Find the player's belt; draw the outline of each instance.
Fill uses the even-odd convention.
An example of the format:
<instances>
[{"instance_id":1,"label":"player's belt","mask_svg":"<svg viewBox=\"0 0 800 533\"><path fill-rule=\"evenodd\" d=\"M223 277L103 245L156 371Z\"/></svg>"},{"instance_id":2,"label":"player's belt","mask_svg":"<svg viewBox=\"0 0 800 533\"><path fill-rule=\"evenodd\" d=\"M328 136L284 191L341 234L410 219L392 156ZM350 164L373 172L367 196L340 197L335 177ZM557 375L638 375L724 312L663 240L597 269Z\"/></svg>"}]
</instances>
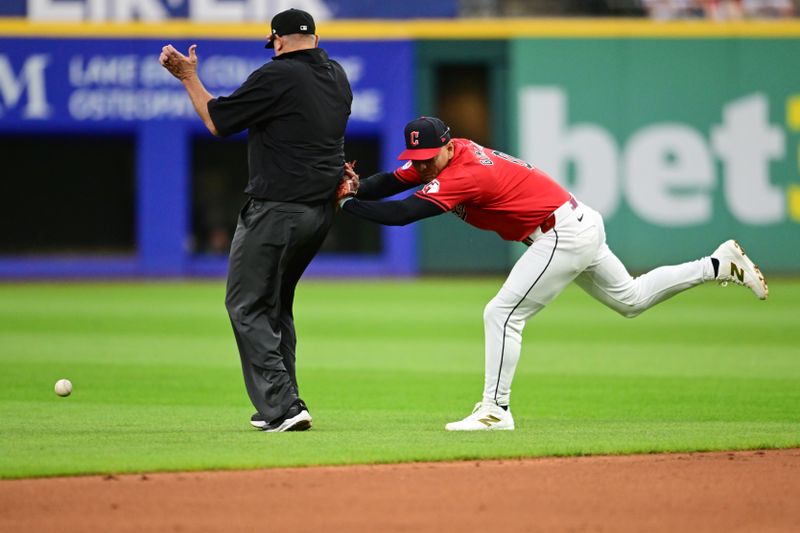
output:
<instances>
[{"instance_id":1,"label":"player's belt","mask_svg":"<svg viewBox=\"0 0 800 533\"><path fill-rule=\"evenodd\" d=\"M556 225L557 221L564 219L573 211L578 208L578 202L572 195L569 200L560 206L555 210L536 228L532 234L521 241L525 245L529 246L538 238L552 229Z\"/></svg>"}]
</instances>

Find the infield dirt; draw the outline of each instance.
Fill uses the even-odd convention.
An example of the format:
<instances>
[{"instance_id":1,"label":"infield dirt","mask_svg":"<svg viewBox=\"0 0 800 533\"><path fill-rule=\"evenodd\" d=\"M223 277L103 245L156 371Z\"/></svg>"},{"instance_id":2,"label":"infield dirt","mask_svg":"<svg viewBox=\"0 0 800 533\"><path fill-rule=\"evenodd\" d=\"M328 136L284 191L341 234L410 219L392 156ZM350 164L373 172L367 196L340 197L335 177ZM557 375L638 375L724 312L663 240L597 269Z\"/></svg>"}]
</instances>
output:
<instances>
[{"instance_id":1,"label":"infield dirt","mask_svg":"<svg viewBox=\"0 0 800 533\"><path fill-rule=\"evenodd\" d=\"M753 532L800 532L800 449L768 451L539 459L259 470L74 477L0 481L0 530L11 532L175 532L302 531L349 532L358 531L465 532L476 531Z\"/></svg>"}]
</instances>

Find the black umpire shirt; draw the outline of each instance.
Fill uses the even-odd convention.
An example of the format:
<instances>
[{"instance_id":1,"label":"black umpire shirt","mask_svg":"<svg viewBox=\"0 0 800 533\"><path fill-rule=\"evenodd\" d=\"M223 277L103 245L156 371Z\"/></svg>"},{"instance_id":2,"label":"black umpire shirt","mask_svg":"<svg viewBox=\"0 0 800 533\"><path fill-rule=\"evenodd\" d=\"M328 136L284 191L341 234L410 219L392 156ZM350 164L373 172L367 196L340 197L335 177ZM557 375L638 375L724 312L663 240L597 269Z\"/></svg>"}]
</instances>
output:
<instances>
[{"instance_id":1,"label":"black umpire shirt","mask_svg":"<svg viewBox=\"0 0 800 533\"><path fill-rule=\"evenodd\" d=\"M323 49L315 48L282 54L252 73L244 83L229 96L212 99L208 104L210 116L220 135L227 136L248 128L248 149L249 181L244 193L253 197L267 200L306 203L331 201L343 174L344 154L344 133L352 102L352 92L343 68L329 57Z\"/></svg>"}]
</instances>

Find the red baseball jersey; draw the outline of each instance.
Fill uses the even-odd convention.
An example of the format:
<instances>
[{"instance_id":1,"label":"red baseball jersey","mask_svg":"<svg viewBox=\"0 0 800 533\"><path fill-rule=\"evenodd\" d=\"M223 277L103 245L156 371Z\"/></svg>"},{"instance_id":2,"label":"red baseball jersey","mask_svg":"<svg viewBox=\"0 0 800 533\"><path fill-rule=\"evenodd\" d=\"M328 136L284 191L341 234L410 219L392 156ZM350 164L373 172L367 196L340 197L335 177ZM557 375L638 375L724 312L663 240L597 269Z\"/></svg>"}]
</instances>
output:
<instances>
[{"instance_id":1,"label":"red baseball jersey","mask_svg":"<svg viewBox=\"0 0 800 533\"><path fill-rule=\"evenodd\" d=\"M521 241L527 237L557 208L570 199L570 194L544 172L521 160L498 151L483 147L470 140L458 138L454 140L455 152L447 167L433 180L414 194L419 197L432 202L447 211L451 211L468 223L478 228L497 232L504 240ZM409 161L393 173L399 181L411 184L423 184L420 176Z\"/></svg>"}]
</instances>

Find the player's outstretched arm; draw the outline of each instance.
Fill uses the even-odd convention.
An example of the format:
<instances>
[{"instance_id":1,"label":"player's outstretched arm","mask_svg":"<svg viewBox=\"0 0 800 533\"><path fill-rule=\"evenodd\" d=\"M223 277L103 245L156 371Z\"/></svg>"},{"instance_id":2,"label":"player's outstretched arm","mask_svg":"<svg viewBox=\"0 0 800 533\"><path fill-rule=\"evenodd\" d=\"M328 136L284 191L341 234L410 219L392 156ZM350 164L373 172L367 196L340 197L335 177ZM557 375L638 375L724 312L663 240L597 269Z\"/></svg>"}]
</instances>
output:
<instances>
[{"instance_id":1,"label":"player's outstretched arm","mask_svg":"<svg viewBox=\"0 0 800 533\"><path fill-rule=\"evenodd\" d=\"M442 214L446 210L432 202L412 195L402 200L396 201L364 201L348 196L338 201L342 210L360 217L383 225L402 226L426 218Z\"/></svg>"},{"instance_id":2,"label":"player's outstretched arm","mask_svg":"<svg viewBox=\"0 0 800 533\"><path fill-rule=\"evenodd\" d=\"M176 50L170 43L163 47L159 60L161 64L165 68L182 83L190 98L195 110L211 133L217 136L220 135L210 116L208 109L208 102L214 98L206 89L197 75L197 67L198 61L196 53L197 44L189 46L189 57L185 56Z\"/></svg>"},{"instance_id":3,"label":"player's outstretched arm","mask_svg":"<svg viewBox=\"0 0 800 533\"><path fill-rule=\"evenodd\" d=\"M417 186L417 184L403 182L398 179L393 172L381 172L360 180L357 190L356 198L364 200L375 200L389 197Z\"/></svg>"}]
</instances>

